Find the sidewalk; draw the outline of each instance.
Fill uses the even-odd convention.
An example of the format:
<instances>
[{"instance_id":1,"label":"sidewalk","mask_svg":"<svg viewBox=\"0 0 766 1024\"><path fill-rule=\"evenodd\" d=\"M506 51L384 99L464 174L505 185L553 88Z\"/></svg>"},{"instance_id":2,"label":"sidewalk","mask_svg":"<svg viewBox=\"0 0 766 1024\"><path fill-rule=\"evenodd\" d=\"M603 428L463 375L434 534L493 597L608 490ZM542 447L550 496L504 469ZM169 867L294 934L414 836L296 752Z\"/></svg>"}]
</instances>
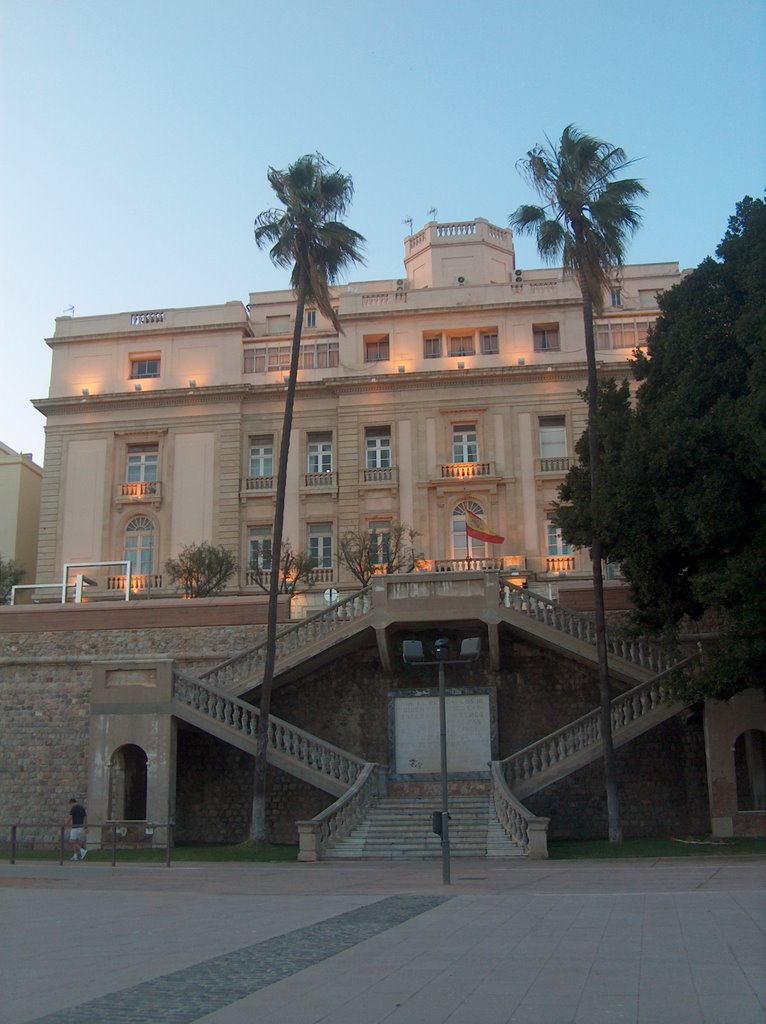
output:
<instances>
[{"instance_id":1,"label":"sidewalk","mask_svg":"<svg viewBox=\"0 0 766 1024\"><path fill-rule=\"evenodd\" d=\"M279 1019L280 1024L536 1024L763 1024L766 1013L766 864L760 859L708 857L703 859L605 862L453 861L453 885L442 886L439 862L381 862L260 865L181 864L171 867L31 862L0 866L0 1018L6 1024L45 1020L47 1024L164 1024L169 1021L211 1024L252 1024Z\"/></svg>"}]
</instances>

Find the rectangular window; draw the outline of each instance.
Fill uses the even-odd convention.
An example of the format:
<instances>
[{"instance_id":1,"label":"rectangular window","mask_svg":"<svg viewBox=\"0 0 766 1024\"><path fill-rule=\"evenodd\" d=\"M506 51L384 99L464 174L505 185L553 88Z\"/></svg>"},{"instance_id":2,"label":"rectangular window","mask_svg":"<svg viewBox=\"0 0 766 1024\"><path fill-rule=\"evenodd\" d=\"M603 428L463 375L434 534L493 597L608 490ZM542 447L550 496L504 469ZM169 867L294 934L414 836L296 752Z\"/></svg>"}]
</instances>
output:
<instances>
[{"instance_id":1,"label":"rectangular window","mask_svg":"<svg viewBox=\"0 0 766 1024\"><path fill-rule=\"evenodd\" d=\"M301 345L299 361L299 367L305 369L319 369L339 366L339 342L318 342L314 344Z\"/></svg>"},{"instance_id":2,"label":"rectangular window","mask_svg":"<svg viewBox=\"0 0 766 1024\"><path fill-rule=\"evenodd\" d=\"M391 524L389 520L368 521L369 548L370 564L375 565L387 565L390 560L390 532Z\"/></svg>"},{"instance_id":3,"label":"rectangular window","mask_svg":"<svg viewBox=\"0 0 766 1024\"><path fill-rule=\"evenodd\" d=\"M545 526L546 530L546 550L548 556L567 555L572 554L572 547L563 540L561 529L552 518L546 518Z\"/></svg>"},{"instance_id":4,"label":"rectangular window","mask_svg":"<svg viewBox=\"0 0 766 1024\"><path fill-rule=\"evenodd\" d=\"M156 482L158 478L158 444L150 445L129 445L128 449L125 480L129 483L148 482Z\"/></svg>"},{"instance_id":5,"label":"rectangular window","mask_svg":"<svg viewBox=\"0 0 766 1024\"><path fill-rule=\"evenodd\" d=\"M452 462L457 463L478 462L478 449L476 424L459 424L452 427Z\"/></svg>"},{"instance_id":6,"label":"rectangular window","mask_svg":"<svg viewBox=\"0 0 766 1024\"><path fill-rule=\"evenodd\" d=\"M248 476L253 477L271 477L273 473L273 438L269 436L250 438Z\"/></svg>"},{"instance_id":7,"label":"rectangular window","mask_svg":"<svg viewBox=\"0 0 766 1024\"><path fill-rule=\"evenodd\" d=\"M332 472L332 434L328 432L321 433L310 433L308 437L307 458L307 472L311 474Z\"/></svg>"},{"instance_id":8,"label":"rectangular window","mask_svg":"<svg viewBox=\"0 0 766 1024\"><path fill-rule=\"evenodd\" d=\"M371 362L388 361L390 358L390 348L388 335L383 335L379 336L368 336L364 338L364 356L365 362Z\"/></svg>"},{"instance_id":9,"label":"rectangular window","mask_svg":"<svg viewBox=\"0 0 766 1024\"><path fill-rule=\"evenodd\" d=\"M646 344L650 324L645 320L635 321L610 321L596 325L596 347L601 350L626 348L633 349Z\"/></svg>"},{"instance_id":10,"label":"rectangular window","mask_svg":"<svg viewBox=\"0 0 766 1024\"><path fill-rule=\"evenodd\" d=\"M442 337L439 333L434 335L424 336L423 343L423 354L425 359L436 358L442 357Z\"/></svg>"},{"instance_id":11,"label":"rectangular window","mask_svg":"<svg viewBox=\"0 0 766 1024\"><path fill-rule=\"evenodd\" d=\"M316 328L316 310L312 309L306 310L306 328Z\"/></svg>"},{"instance_id":12,"label":"rectangular window","mask_svg":"<svg viewBox=\"0 0 766 1024\"><path fill-rule=\"evenodd\" d=\"M533 325L533 343L534 351L540 352L553 351L557 351L560 349L559 330L559 324L550 324L546 325Z\"/></svg>"},{"instance_id":13,"label":"rectangular window","mask_svg":"<svg viewBox=\"0 0 766 1024\"><path fill-rule=\"evenodd\" d=\"M448 339L448 353L450 357L457 357L473 355L475 350L474 345L474 339L473 335L461 335L459 336L450 336Z\"/></svg>"},{"instance_id":14,"label":"rectangular window","mask_svg":"<svg viewBox=\"0 0 766 1024\"><path fill-rule=\"evenodd\" d=\"M391 467L391 440L389 427L371 427L365 429L366 469L382 469Z\"/></svg>"},{"instance_id":15,"label":"rectangular window","mask_svg":"<svg viewBox=\"0 0 766 1024\"><path fill-rule=\"evenodd\" d=\"M130 379L135 379L156 378L160 376L160 356L152 356L150 357L131 357L130 364Z\"/></svg>"},{"instance_id":16,"label":"rectangular window","mask_svg":"<svg viewBox=\"0 0 766 1024\"><path fill-rule=\"evenodd\" d=\"M243 373L265 372L266 366L266 352L265 348L259 348L252 347L244 349L244 358Z\"/></svg>"},{"instance_id":17,"label":"rectangular window","mask_svg":"<svg viewBox=\"0 0 766 1024\"><path fill-rule=\"evenodd\" d=\"M314 561L317 568L333 568L332 524L328 523L308 525L308 553Z\"/></svg>"},{"instance_id":18,"label":"rectangular window","mask_svg":"<svg viewBox=\"0 0 766 1024\"><path fill-rule=\"evenodd\" d=\"M250 528L248 540L248 568L270 571L272 567L272 528L268 526Z\"/></svg>"},{"instance_id":19,"label":"rectangular window","mask_svg":"<svg viewBox=\"0 0 766 1024\"><path fill-rule=\"evenodd\" d=\"M267 333L271 335L282 334L290 333L290 314L281 314L266 317L267 327Z\"/></svg>"},{"instance_id":20,"label":"rectangular window","mask_svg":"<svg viewBox=\"0 0 766 1024\"><path fill-rule=\"evenodd\" d=\"M566 421L564 416L539 417L539 434L540 458L544 460L566 458L567 454Z\"/></svg>"},{"instance_id":21,"label":"rectangular window","mask_svg":"<svg viewBox=\"0 0 766 1024\"><path fill-rule=\"evenodd\" d=\"M612 288L610 292L610 299L612 307L619 307L622 305L621 296L621 288Z\"/></svg>"},{"instance_id":22,"label":"rectangular window","mask_svg":"<svg viewBox=\"0 0 766 1024\"><path fill-rule=\"evenodd\" d=\"M278 347L269 347L267 351L268 359L267 369L270 371L281 371L285 372L289 371L291 350L289 346L280 346Z\"/></svg>"},{"instance_id":23,"label":"rectangular window","mask_svg":"<svg viewBox=\"0 0 766 1024\"><path fill-rule=\"evenodd\" d=\"M481 352L482 355L490 355L499 353L499 349L498 334L495 332L482 332L480 336Z\"/></svg>"}]
</instances>

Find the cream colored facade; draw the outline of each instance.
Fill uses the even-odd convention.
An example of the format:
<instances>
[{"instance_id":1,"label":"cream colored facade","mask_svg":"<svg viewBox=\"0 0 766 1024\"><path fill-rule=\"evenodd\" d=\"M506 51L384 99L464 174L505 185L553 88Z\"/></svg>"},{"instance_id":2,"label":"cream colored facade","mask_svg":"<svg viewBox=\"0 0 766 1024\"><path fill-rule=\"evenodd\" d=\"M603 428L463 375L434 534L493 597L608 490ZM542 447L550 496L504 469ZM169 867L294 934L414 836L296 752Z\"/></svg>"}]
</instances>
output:
<instances>
[{"instance_id":1,"label":"cream colored facade","mask_svg":"<svg viewBox=\"0 0 766 1024\"><path fill-rule=\"evenodd\" d=\"M323 605L326 588L353 589L359 585L337 562L339 537L351 529L383 534L391 521L414 526L426 569L497 567L524 572L544 584L588 573L586 554L568 551L548 517L584 424L585 352L579 289L559 271L516 268L511 232L479 219L455 224L430 223L406 239L403 277L356 283L334 289L343 332L338 336L316 310L306 310L291 449L285 534L297 550L308 550L319 559L314 588L302 601L302 611ZM49 397L34 403L48 420L37 580L59 581L64 564L131 560L137 589L171 594L163 564L185 544L209 540L237 552L241 568L229 590L241 593L260 592L249 569L252 545L268 536L272 521L286 374L295 305L291 291L252 292L249 303L56 319ZM625 266L597 324L598 357L604 373L627 374L627 360L656 315L656 295L681 279L677 263ZM462 510L466 505L505 540L501 545L467 544ZM122 568L116 565L95 576L97 594L120 596Z\"/></svg>"},{"instance_id":2,"label":"cream colored facade","mask_svg":"<svg viewBox=\"0 0 766 1024\"><path fill-rule=\"evenodd\" d=\"M39 521L40 498L43 469L33 462L30 454L16 452L0 441L0 557L13 560L24 573L24 581L35 580Z\"/></svg>"}]
</instances>

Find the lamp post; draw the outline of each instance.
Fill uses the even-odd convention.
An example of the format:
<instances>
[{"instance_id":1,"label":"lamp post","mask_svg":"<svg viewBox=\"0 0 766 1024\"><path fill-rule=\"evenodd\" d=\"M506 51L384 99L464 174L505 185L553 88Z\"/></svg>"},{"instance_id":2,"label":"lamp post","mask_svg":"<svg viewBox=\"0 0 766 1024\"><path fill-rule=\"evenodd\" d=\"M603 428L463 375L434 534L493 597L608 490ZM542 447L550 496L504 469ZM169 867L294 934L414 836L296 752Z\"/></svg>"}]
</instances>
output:
<instances>
[{"instance_id":1,"label":"lamp post","mask_svg":"<svg viewBox=\"0 0 766 1024\"><path fill-rule=\"evenodd\" d=\"M481 641L478 636L462 640L459 659L450 659L449 654L449 641L445 638L438 638L434 644L435 659L425 660L422 642L417 640L403 640L402 655L405 663L425 666L438 665L438 684L440 747L440 765L441 805L439 833L441 840L443 884L447 885L451 882L450 867L449 810L447 753L445 665L462 663L477 660L481 650ZM439 812L434 812L435 823Z\"/></svg>"}]
</instances>

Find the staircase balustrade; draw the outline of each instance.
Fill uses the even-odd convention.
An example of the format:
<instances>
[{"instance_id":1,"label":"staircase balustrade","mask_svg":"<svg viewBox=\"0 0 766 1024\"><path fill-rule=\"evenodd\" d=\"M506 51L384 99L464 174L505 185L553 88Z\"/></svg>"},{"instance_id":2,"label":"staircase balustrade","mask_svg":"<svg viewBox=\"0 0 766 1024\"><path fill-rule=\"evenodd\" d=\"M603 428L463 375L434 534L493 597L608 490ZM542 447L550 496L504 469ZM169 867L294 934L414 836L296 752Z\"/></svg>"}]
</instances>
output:
<instances>
[{"instance_id":1,"label":"staircase balustrade","mask_svg":"<svg viewBox=\"0 0 766 1024\"><path fill-rule=\"evenodd\" d=\"M376 803L379 793L379 765L367 761L359 773L352 787L332 804L310 820L297 822L299 837L299 849L298 860L304 862L312 862L320 859L322 851L350 833L364 818L371 807Z\"/></svg>"},{"instance_id":2,"label":"staircase balustrade","mask_svg":"<svg viewBox=\"0 0 766 1024\"><path fill-rule=\"evenodd\" d=\"M552 769L562 767L577 755L589 750L596 756L601 741L600 710L595 709L558 730L514 753L498 763L510 788L514 789L548 773ZM698 656L693 656L653 678L616 697L611 703L611 720L613 737L616 744L620 743L621 735L629 731L633 735L640 731L636 725L661 708L666 707L667 678L670 673L696 662ZM561 777L568 772L562 771L556 777Z\"/></svg>"},{"instance_id":3,"label":"staircase balustrade","mask_svg":"<svg viewBox=\"0 0 766 1024\"><path fill-rule=\"evenodd\" d=\"M547 841L547 830L550 818L534 816L512 793L505 779L501 762L491 762L492 796L497 817L504 830L511 840L521 847L530 859L544 859L548 858Z\"/></svg>"},{"instance_id":4,"label":"staircase balustrade","mask_svg":"<svg viewBox=\"0 0 766 1024\"><path fill-rule=\"evenodd\" d=\"M276 661L289 656L336 631L340 627L367 614L372 606L372 591L368 586L342 599L323 611L288 626L278 634L276 642ZM199 678L214 687L224 690L234 687L239 680L255 679L262 673L265 660L266 644L265 638L253 647L201 674Z\"/></svg>"},{"instance_id":5,"label":"staircase balustrade","mask_svg":"<svg viewBox=\"0 0 766 1024\"><path fill-rule=\"evenodd\" d=\"M303 766L349 786L353 786L367 762L270 714L267 743L268 751L284 755ZM176 670L173 675L173 699L252 741L254 745L257 741L259 709L235 697L231 696Z\"/></svg>"},{"instance_id":6,"label":"staircase balustrade","mask_svg":"<svg viewBox=\"0 0 766 1024\"><path fill-rule=\"evenodd\" d=\"M596 630L594 621L590 618L566 608L555 602L523 588L505 578L501 578L501 603L506 607L573 638L596 646ZM607 653L656 673L668 671L677 660L677 655L650 643L646 639L631 640L607 634Z\"/></svg>"}]
</instances>

